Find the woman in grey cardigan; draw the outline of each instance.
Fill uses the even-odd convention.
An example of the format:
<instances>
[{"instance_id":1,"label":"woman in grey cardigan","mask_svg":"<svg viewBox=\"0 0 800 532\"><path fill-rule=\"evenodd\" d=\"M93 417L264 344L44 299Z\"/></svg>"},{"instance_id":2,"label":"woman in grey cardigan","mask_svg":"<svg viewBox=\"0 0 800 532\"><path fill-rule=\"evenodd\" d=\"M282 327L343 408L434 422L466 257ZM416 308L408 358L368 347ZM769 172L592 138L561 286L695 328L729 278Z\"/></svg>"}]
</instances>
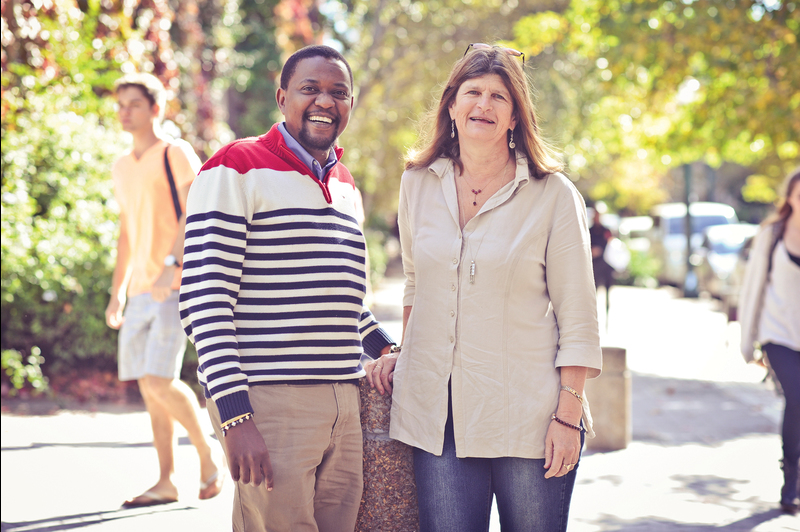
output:
<instances>
[{"instance_id":1,"label":"woman in grey cardigan","mask_svg":"<svg viewBox=\"0 0 800 532\"><path fill-rule=\"evenodd\" d=\"M754 240L745 273L740 302L740 318L742 333L741 349L746 361L769 365L774 372L783 390L786 403L782 428L784 485L781 491L781 507L784 512L794 515L798 512L800 444L800 168L796 168L787 178L786 194L776 214L765 222Z\"/></svg>"}]
</instances>

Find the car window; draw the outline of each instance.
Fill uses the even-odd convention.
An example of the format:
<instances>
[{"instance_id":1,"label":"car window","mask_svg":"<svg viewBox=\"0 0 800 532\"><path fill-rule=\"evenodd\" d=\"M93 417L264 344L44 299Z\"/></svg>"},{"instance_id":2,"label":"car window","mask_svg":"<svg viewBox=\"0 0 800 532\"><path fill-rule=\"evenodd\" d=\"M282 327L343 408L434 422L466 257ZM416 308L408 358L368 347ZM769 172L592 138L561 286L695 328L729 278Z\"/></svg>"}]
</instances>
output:
<instances>
[{"instance_id":1,"label":"car window","mask_svg":"<svg viewBox=\"0 0 800 532\"><path fill-rule=\"evenodd\" d=\"M692 230L693 234L700 233L707 227L714 225L729 224L730 220L724 216L720 215L703 215L701 216L692 216ZM668 220L669 226L668 234L683 234L685 231L685 217L678 218L672 218Z\"/></svg>"}]
</instances>

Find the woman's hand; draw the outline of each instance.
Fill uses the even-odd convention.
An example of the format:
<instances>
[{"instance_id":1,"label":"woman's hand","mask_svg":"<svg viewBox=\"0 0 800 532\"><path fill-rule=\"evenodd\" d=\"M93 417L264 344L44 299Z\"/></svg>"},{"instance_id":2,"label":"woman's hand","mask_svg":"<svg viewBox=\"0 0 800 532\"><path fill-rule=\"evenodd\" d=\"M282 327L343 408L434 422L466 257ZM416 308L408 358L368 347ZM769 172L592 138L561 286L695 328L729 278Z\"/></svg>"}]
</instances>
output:
<instances>
[{"instance_id":1,"label":"woman's hand","mask_svg":"<svg viewBox=\"0 0 800 532\"><path fill-rule=\"evenodd\" d=\"M397 352L383 355L375 361L368 362L364 365L366 373L366 377L371 387L376 389L383 396L385 392L392 393L392 386L394 370L398 356L401 354Z\"/></svg>"},{"instance_id":2,"label":"woman's hand","mask_svg":"<svg viewBox=\"0 0 800 532\"><path fill-rule=\"evenodd\" d=\"M580 432L552 420L546 434L545 449L545 478L562 477L569 473L577 464L580 457L581 443ZM570 424L575 420L569 419Z\"/></svg>"}]
</instances>

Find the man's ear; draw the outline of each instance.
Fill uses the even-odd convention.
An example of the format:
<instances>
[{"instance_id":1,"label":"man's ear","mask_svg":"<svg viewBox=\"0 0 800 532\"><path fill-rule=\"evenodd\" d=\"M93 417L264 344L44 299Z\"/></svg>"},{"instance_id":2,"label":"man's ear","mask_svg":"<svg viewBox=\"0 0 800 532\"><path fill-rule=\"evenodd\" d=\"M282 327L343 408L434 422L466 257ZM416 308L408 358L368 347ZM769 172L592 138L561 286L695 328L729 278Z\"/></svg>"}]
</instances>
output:
<instances>
[{"instance_id":1,"label":"man's ear","mask_svg":"<svg viewBox=\"0 0 800 532\"><path fill-rule=\"evenodd\" d=\"M276 92L276 101L280 111L283 113L285 106L285 91L281 88L279 87Z\"/></svg>"}]
</instances>

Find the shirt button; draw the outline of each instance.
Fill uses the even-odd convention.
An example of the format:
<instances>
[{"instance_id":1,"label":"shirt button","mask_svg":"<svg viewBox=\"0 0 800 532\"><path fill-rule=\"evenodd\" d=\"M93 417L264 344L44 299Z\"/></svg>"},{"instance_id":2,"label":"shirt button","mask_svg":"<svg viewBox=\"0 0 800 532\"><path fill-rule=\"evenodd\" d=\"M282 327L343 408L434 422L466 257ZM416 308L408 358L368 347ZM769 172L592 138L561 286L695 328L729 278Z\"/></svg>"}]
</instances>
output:
<instances>
[{"instance_id":1,"label":"shirt button","mask_svg":"<svg viewBox=\"0 0 800 532\"><path fill-rule=\"evenodd\" d=\"M451 285L451 291L455 291L456 290L456 286L455 285Z\"/></svg>"},{"instance_id":2,"label":"shirt button","mask_svg":"<svg viewBox=\"0 0 800 532\"><path fill-rule=\"evenodd\" d=\"M456 258L455 258L452 260L453 264L457 264L458 263L458 259Z\"/></svg>"},{"instance_id":3,"label":"shirt button","mask_svg":"<svg viewBox=\"0 0 800 532\"><path fill-rule=\"evenodd\" d=\"M455 316L455 312L451 310L450 312L450 316L453 317Z\"/></svg>"},{"instance_id":4,"label":"shirt button","mask_svg":"<svg viewBox=\"0 0 800 532\"><path fill-rule=\"evenodd\" d=\"M451 335L449 339L451 344L452 343L454 342L454 337L452 336Z\"/></svg>"}]
</instances>

